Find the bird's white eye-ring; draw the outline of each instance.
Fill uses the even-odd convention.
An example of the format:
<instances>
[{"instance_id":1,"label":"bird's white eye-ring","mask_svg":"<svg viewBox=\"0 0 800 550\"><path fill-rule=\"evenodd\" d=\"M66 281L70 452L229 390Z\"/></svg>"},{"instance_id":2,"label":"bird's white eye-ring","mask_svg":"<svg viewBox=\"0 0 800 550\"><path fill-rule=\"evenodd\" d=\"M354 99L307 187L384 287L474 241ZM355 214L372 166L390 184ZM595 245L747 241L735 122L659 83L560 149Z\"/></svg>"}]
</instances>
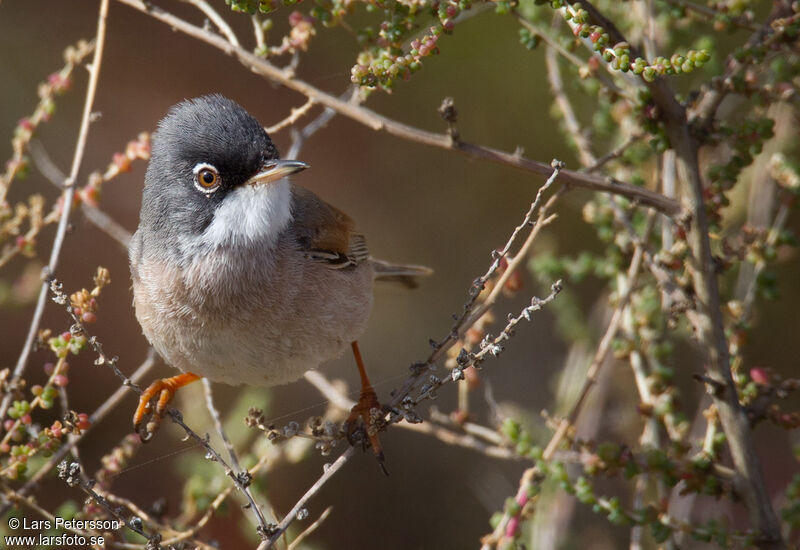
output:
<instances>
[{"instance_id":1,"label":"bird's white eye-ring","mask_svg":"<svg viewBox=\"0 0 800 550\"><path fill-rule=\"evenodd\" d=\"M205 194L213 193L221 185L221 179L217 170L214 166L206 163L199 163L193 168L195 186L202 192Z\"/></svg>"}]
</instances>

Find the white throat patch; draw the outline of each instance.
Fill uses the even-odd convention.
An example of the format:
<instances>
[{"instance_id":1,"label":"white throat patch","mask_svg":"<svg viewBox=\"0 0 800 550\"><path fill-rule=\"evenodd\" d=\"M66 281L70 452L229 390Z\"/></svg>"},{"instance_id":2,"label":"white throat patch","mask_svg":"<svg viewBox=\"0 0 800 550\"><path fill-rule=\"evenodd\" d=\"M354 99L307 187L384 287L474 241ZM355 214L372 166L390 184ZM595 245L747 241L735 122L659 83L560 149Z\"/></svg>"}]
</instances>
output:
<instances>
[{"instance_id":1,"label":"white throat patch","mask_svg":"<svg viewBox=\"0 0 800 550\"><path fill-rule=\"evenodd\" d=\"M215 248L222 245L233 246L249 245L256 243L271 244L292 219L291 210L291 192L288 181L284 179L277 182L255 186L243 185L231 191L216 209L212 222L206 229L201 238L205 245Z\"/></svg>"}]
</instances>

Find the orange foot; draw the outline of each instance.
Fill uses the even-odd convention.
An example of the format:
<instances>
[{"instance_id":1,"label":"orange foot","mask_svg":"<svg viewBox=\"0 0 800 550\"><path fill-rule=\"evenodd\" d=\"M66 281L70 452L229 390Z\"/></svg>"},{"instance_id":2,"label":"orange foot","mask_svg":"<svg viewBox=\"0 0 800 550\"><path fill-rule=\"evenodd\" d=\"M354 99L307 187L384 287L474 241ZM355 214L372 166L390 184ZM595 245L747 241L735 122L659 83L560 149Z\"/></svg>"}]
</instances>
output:
<instances>
[{"instance_id":1,"label":"orange foot","mask_svg":"<svg viewBox=\"0 0 800 550\"><path fill-rule=\"evenodd\" d=\"M159 425L167 406L178 389L201 378L193 373L183 373L176 376L156 380L141 394L139 402L133 417L133 423L134 431L139 433L142 441L147 442L152 438L158 429ZM151 416L149 421L142 430L142 422L147 415ZM157 398L154 412L150 402Z\"/></svg>"},{"instance_id":2,"label":"orange foot","mask_svg":"<svg viewBox=\"0 0 800 550\"><path fill-rule=\"evenodd\" d=\"M366 449L368 442L383 472L388 476L388 471L385 465L383 452L378 434L382 426L384 417L383 408L379 402L376 394L367 377L359 350L356 342L352 342L352 347L356 362L361 376L362 386L359 400L352 409L344 425L346 436L352 446L357 441L356 434L360 432L362 445Z\"/></svg>"}]
</instances>

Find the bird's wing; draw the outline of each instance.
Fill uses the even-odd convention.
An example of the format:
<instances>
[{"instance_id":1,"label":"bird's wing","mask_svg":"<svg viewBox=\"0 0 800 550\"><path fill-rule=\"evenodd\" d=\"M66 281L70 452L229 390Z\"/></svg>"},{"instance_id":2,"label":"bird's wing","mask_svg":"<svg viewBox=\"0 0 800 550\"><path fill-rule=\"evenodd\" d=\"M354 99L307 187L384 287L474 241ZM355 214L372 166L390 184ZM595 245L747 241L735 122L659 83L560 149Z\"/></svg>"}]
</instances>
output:
<instances>
[{"instance_id":1,"label":"bird's wing","mask_svg":"<svg viewBox=\"0 0 800 550\"><path fill-rule=\"evenodd\" d=\"M349 216L327 203L305 188L293 185L292 190L293 197L292 206L293 224L299 245L309 258L326 264L329 268L340 269L357 265L370 257L364 236L356 231L354 222Z\"/></svg>"}]
</instances>

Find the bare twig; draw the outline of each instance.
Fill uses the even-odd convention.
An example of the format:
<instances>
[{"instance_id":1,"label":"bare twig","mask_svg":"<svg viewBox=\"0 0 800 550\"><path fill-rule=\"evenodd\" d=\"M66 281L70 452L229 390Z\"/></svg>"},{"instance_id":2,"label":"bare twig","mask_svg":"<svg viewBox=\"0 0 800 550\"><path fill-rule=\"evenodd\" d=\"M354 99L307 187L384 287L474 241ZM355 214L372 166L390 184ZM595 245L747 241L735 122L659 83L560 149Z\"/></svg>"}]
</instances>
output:
<instances>
[{"instance_id":1,"label":"bare twig","mask_svg":"<svg viewBox=\"0 0 800 550\"><path fill-rule=\"evenodd\" d=\"M226 472L236 483L249 502L249 507L255 516L260 532L266 533L268 529L266 520L260 507L256 502L249 488L251 478L250 473L241 469L235 450L223 427L220 415L213 402L213 395L210 381L203 376L202 381L204 390L207 409L224 444L229 454L231 462L230 472Z\"/></svg>"},{"instance_id":2,"label":"bare twig","mask_svg":"<svg viewBox=\"0 0 800 550\"><path fill-rule=\"evenodd\" d=\"M202 517L195 522L193 526L185 531L179 532L169 538L162 541L163 545L167 546L177 544L183 541L192 539L210 520L214 513L233 492L235 487L229 485L225 490L220 493L208 507ZM260 472L272 457L269 453L264 453L256 464L247 471L252 476Z\"/></svg>"},{"instance_id":3,"label":"bare twig","mask_svg":"<svg viewBox=\"0 0 800 550\"><path fill-rule=\"evenodd\" d=\"M266 128L267 134L274 134L285 128L294 124L308 112L315 104L313 99L309 98L302 106L296 108L294 107L291 108L290 115L272 126Z\"/></svg>"},{"instance_id":4,"label":"bare twig","mask_svg":"<svg viewBox=\"0 0 800 550\"><path fill-rule=\"evenodd\" d=\"M506 460L520 460L523 458L511 448L488 444L471 434L460 433L433 423L428 422L413 424L405 422L399 424L399 426L410 431L432 436L446 444L464 448L471 450L492 458L496 458Z\"/></svg>"},{"instance_id":5,"label":"bare twig","mask_svg":"<svg viewBox=\"0 0 800 550\"><path fill-rule=\"evenodd\" d=\"M121 245L127 251L132 234L114 219L94 205L81 200L81 209L86 219ZM42 174L54 185L62 190L67 177L54 163L41 143L37 140L32 140L30 144L30 151L32 160Z\"/></svg>"},{"instance_id":6,"label":"bare twig","mask_svg":"<svg viewBox=\"0 0 800 550\"><path fill-rule=\"evenodd\" d=\"M127 229L98 207L82 202L81 205L81 210L88 221L89 221L96 227L105 233L123 247L123 250L127 252L128 246L133 235Z\"/></svg>"},{"instance_id":7,"label":"bare twig","mask_svg":"<svg viewBox=\"0 0 800 550\"><path fill-rule=\"evenodd\" d=\"M623 315L632 294L641 266L643 253L641 248L637 247L634 252L627 274L627 287L619 298L605 333L600 342L591 363L588 368L583 386L579 395L568 416L560 422L553 436L544 451L544 457L549 458L555 451L570 427L574 425L581 411L587 397L592 387L596 382L600 369L605 362L611 349L611 345L619 330L623 319Z\"/></svg>"},{"instance_id":8,"label":"bare twig","mask_svg":"<svg viewBox=\"0 0 800 550\"><path fill-rule=\"evenodd\" d=\"M617 147L596 160L595 163L585 168L583 171L590 173L595 172L604 166L609 162L618 158L628 149L643 138L643 134L633 134L624 142Z\"/></svg>"},{"instance_id":9,"label":"bare twig","mask_svg":"<svg viewBox=\"0 0 800 550\"><path fill-rule=\"evenodd\" d=\"M301 542L307 537L311 535L327 518L333 509L333 507L329 505L320 516L291 542L286 550L293 550L298 547Z\"/></svg>"},{"instance_id":10,"label":"bare twig","mask_svg":"<svg viewBox=\"0 0 800 550\"><path fill-rule=\"evenodd\" d=\"M354 454L355 448L349 447L331 464L326 467L322 475L312 486L298 501L277 527L271 533L268 540L263 541L257 550L266 550L272 547L276 541L280 539L283 534L294 521L307 504L321 489L327 482L331 478L341 469Z\"/></svg>"},{"instance_id":11,"label":"bare twig","mask_svg":"<svg viewBox=\"0 0 800 550\"><path fill-rule=\"evenodd\" d=\"M574 111L564 89L555 48L547 47L545 54L548 80L557 105L563 116L564 125L577 149L580 162L585 168L596 164L596 159L589 140L581 128Z\"/></svg>"},{"instance_id":12,"label":"bare twig","mask_svg":"<svg viewBox=\"0 0 800 550\"><path fill-rule=\"evenodd\" d=\"M256 51L260 53L267 51L265 31L262 25L262 20L258 14L254 14L251 18L253 29L254 34L256 41Z\"/></svg>"},{"instance_id":13,"label":"bare twig","mask_svg":"<svg viewBox=\"0 0 800 550\"><path fill-rule=\"evenodd\" d=\"M224 18L209 4L204 0L181 0L187 3L191 4L198 8L219 30L228 42L236 47L240 47L240 44L235 34Z\"/></svg>"}]
</instances>

